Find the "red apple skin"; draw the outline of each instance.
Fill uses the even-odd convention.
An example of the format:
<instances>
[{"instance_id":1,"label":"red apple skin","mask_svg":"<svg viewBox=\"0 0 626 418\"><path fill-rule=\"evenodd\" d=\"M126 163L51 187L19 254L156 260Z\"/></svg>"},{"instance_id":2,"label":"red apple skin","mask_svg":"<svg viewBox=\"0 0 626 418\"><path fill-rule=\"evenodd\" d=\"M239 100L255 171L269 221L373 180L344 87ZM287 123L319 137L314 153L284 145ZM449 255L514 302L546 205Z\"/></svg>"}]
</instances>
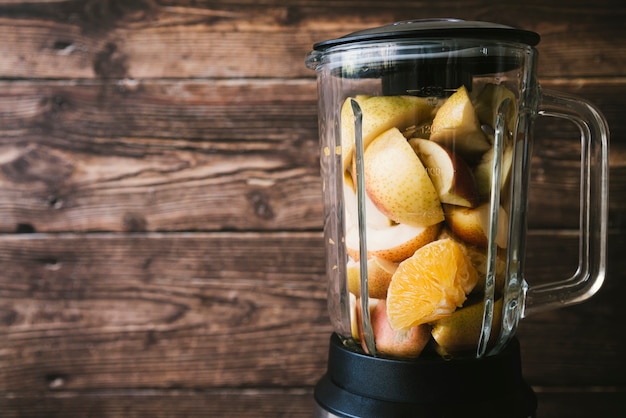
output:
<instances>
[{"instance_id":1,"label":"red apple skin","mask_svg":"<svg viewBox=\"0 0 626 418\"><path fill-rule=\"evenodd\" d=\"M371 323L375 339L377 354L386 357L402 359L418 358L430 340L431 334L431 329L430 325L424 324L417 326L405 331L396 331L391 328L387 317L385 300L379 300L377 304L371 311ZM361 340L362 347L366 353L368 352L362 337Z\"/></svg>"},{"instance_id":2,"label":"red apple skin","mask_svg":"<svg viewBox=\"0 0 626 418\"><path fill-rule=\"evenodd\" d=\"M418 138L413 138L409 142L424 165L436 188L442 203L468 207L475 207L478 203L479 196L474 174L471 168L463 158L445 146L429 140Z\"/></svg>"},{"instance_id":3,"label":"red apple skin","mask_svg":"<svg viewBox=\"0 0 626 418\"><path fill-rule=\"evenodd\" d=\"M448 149L444 147L452 162L455 171L453 183L450 189L451 194L467 202L464 206L475 207L478 203L478 194L475 179L472 171L468 164L460 157ZM443 203L459 203L453 201Z\"/></svg>"}]
</instances>

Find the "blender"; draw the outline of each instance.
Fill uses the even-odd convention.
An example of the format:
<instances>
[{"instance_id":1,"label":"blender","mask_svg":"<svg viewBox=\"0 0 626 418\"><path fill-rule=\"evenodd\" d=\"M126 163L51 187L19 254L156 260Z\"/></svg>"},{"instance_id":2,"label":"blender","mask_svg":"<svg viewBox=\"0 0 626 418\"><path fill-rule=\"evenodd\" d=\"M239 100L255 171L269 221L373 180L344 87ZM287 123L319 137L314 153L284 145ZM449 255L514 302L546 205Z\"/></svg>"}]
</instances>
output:
<instances>
[{"instance_id":1,"label":"blender","mask_svg":"<svg viewBox=\"0 0 626 418\"><path fill-rule=\"evenodd\" d=\"M514 334L519 320L530 314L585 301L599 289L605 277L608 198L608 126L603 116L592 104L578 97L541 89L536 76L538 33L493 23L445 19L403 21L316 43L306 59L307 67L316 71L318 88L320 151L324 206L324 236L327 249L328 307L334 331L330 339L327 371L315 387L316 417L471 417L524 418L536 415L537 398L522 376L519 344ZM538 116L565 118L581 128L580 252L578 269L572 276L532 286L523 277L533 123Z\"/></svg>"}]
</instances>

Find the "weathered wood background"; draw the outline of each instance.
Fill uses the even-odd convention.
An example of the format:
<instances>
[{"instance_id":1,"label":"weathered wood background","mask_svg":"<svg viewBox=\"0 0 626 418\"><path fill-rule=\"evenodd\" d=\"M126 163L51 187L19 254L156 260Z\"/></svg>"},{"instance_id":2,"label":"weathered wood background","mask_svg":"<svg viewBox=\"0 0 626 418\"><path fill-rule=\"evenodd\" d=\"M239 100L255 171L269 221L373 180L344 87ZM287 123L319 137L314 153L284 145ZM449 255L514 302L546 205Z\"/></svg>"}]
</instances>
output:
<instances>
[{"instance_id":1,"label":"weathered wood background","mask_svg":"<svg viewBox=\"0 0 626 418\"><path fill-rule=\"evenodd\" d=\"M512 24L541 33L539 74L542 86L580 95L594 101L608 118L612 133L611 155L610 252L607 284L586 304L526 318L519 329L526 378L539 395L541 417L626 417L626 259L624 255L626 223L626 10L622 0L437 1L171 0L0 0L0 417L310 417L313 386L325 369L330 326L326 310L316 106L317 95L314 75L302 62L313 43L360 29L410 18L450 16ZM532 187L527 278L531 283L572 273L577 258L578 176L578 138L573 126L543 120L537 126Z\"/></svg>"}]
</instances>

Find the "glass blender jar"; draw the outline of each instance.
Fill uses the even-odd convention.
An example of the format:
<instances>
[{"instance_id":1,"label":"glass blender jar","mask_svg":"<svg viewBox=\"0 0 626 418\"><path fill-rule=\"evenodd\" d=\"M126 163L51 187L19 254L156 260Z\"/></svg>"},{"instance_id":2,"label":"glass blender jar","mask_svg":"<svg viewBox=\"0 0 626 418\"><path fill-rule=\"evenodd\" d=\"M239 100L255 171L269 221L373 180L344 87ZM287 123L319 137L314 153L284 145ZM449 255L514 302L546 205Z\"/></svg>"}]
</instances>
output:
<instances>
[{"instance_id":1,"label":"glass blender jar","mask_svg":"<svg viewBox=\"0 0 626 418\"><path fill-rule=\"evenodd\" d=\"M306 59L307 67L316 70L319 96L319 123L327 253L328 307L335 333L331 337L327 372L315 388L317 417L533 417L537 400L521 374L519 345L514 336L518 321L531 313L581 302L595 294L605 277L608 192L608 125L596 107L579 98L541 89L536 78L538 34L498 24L447 19L432 19L400 22L317 43ZM533 122L538 115L565 118L580 127L581 135L580 263L574 276L532 287L524 279L525 238Z\"/></svg>"}]
</instances>

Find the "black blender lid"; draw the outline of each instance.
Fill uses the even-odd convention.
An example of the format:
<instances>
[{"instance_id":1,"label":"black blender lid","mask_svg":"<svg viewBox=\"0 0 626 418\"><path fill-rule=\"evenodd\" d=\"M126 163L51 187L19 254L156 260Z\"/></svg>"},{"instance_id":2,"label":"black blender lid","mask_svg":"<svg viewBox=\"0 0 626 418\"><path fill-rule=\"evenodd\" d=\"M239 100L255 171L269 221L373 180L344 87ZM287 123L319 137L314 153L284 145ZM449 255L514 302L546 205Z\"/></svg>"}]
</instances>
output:
<instances>
[{"instance_id":1,"label":"black blender lid","mask_svg":"<svg viewBox=\"0 0 626 418\"><path fill-rule=\"evenodd\" d=\"M365 42L413 38L431 38L436 37L465 38L484 39L515 42L534 46L538 44L540 40L539 34L533 32L495 23L476 21L469 21L445 18L446 19L422 19L407 21L402 21L382 26L354 32L338 38L319 42L314 45L313 50L324 51L334 46Z\"/></svg>"}]
</instances>

